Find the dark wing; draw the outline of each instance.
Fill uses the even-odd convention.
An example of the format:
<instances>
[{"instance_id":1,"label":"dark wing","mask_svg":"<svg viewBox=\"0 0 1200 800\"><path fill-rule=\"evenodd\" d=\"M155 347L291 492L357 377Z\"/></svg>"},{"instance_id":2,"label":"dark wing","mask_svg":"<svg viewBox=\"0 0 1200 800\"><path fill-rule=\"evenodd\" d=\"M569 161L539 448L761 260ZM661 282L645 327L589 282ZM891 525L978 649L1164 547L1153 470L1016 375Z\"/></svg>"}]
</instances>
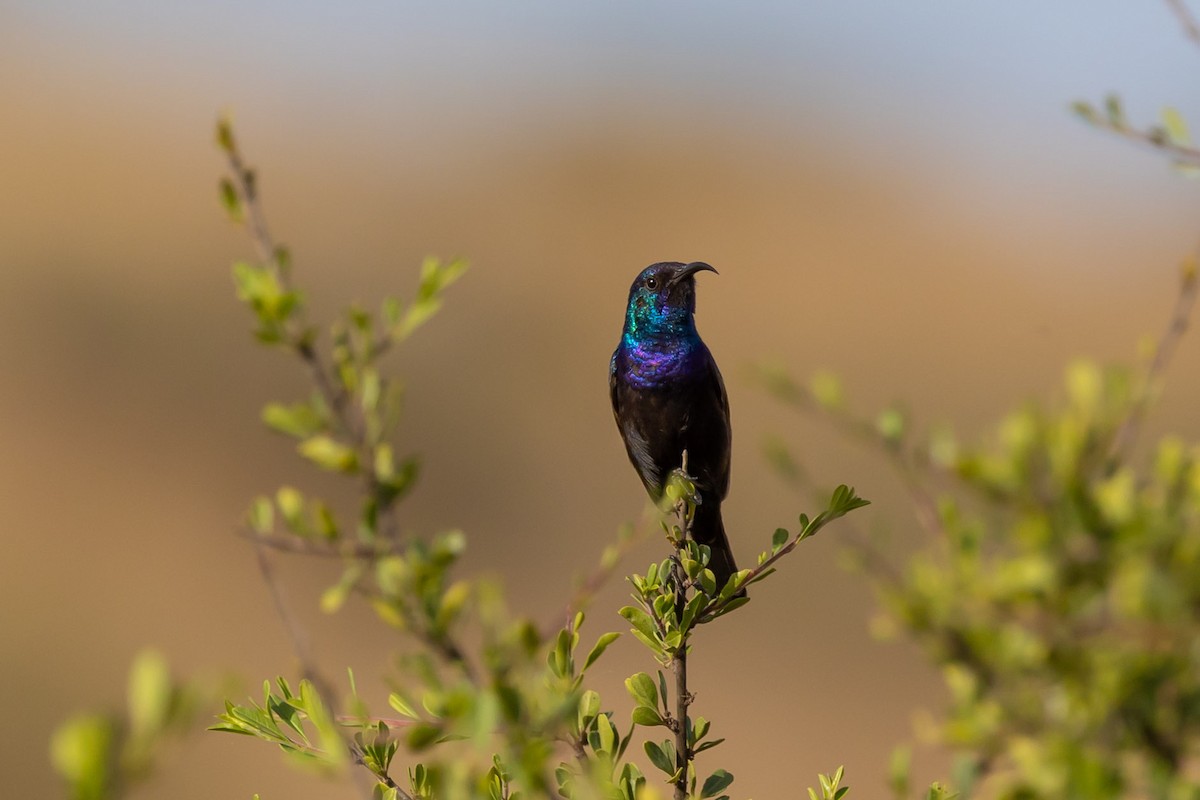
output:
<instances>
[{"instance_id":1,"label":"dark wing","mask_svg":"<svg viewBox=\"0 0 1200 800\"><path fill-rule=\"evenodd\" d=\"M614 352L610 365L609 387L614 419L620 433L629 458L648 492L654 498L661 490L661 478L660 471L650 451L649 445L635 421L634 409L621 407L622 388L617 375L617 360L618 352Z\"/></svg>"},{"instance_id":2,"label":"dark wing","mask_svg":"<svg viewBox=\"0 0 1200 800\"><path fill-rule=\"evenodd\" d=\"M720 463L714 465L716 472L715 477L718 485L715 487L720 497L724 498L728 491L730 471L730 459L732 440L730 412L727 394L721 373L711 353L705 348L707 364L706 373L712 382L709 389L718 400L718 406L725 440L723 447L717 448L724 455Z\"/></svg>"}]
</instances>

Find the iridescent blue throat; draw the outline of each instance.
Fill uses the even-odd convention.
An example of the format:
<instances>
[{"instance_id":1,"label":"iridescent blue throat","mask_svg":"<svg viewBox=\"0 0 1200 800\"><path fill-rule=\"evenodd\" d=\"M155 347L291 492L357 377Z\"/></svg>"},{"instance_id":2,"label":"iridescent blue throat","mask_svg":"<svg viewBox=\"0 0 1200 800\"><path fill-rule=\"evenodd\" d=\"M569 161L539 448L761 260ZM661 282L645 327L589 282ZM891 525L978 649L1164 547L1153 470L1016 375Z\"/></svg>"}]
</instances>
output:
<instances>
[{"instance_id":1,"label":"iridescent blue throat","mask_svg":"<svg viewBox=\"0 0 1200 800\"><path fill-rule=\"evenodd\" d=\"M638 386L649 387L678 380L693 373L697 367L703 365L705 347L696 330L691 309L659 305L651 300L637 297L630 300L621 345L624 356L624 370L630 381Z\"/></svg>"}]
</instances>

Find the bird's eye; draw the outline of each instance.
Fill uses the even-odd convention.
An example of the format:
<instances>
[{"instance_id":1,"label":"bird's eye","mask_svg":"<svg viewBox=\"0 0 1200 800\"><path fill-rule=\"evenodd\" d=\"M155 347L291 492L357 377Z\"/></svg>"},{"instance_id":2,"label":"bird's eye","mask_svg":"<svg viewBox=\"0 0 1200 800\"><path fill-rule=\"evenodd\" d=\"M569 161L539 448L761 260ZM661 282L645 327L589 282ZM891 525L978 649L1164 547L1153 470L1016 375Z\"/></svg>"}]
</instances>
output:
<instances>
[{"instance_id":1,"label":"bird's eye","mask_svg":"<svg viewBox=\"0 0 1200 800\"><path fill-rule=\"evenodd\" d=\"M645 281L645 285L648 289L653 290L657 289L659 285L659 282L657 278L653 276L649 276Z\"/></svg>"}]
</instances>

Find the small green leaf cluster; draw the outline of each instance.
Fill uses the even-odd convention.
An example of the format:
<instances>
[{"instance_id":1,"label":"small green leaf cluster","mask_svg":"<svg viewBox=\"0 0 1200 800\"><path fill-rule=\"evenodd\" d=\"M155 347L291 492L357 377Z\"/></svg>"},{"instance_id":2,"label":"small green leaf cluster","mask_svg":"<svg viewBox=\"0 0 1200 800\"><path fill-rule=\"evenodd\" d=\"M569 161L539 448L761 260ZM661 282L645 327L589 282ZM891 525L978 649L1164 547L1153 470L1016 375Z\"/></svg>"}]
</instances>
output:
<instances>
[{"instance_id":1,"label":"small green leaf cluster","mask_svg":"<svg viewBox=\"0 0 1200 800\"><path fill-rule=\"evenodd\" d=\"M138 654L130 669L126 710L122 713L87 713L74 716L57 727L51 741L51 760L55 769L68 785L71 797L77 800L104 800L117 797L147 776L155 765L165 744L188 730L202 702L201 691L195 684L182 683L173 679L165 659L157 651L145 650Z\"/></svg>"},{"instance_id":2,"label":"small green leaf cluster","mask_svg":"<svg viewBox=\"0 0 1200 800\"><path fill-rule=\"evenodd\" d=\"M832 776L823 774L818 774L819 792L811 787L807 789L810 800L841 800L849 791L849 787L840 786L844 775L844 767L840 767Z\"/></svg>"},{"instance_id":3,"label":"small green leaf cluster","mask_svg":"<svg viewBox=\"0 0 1200 800\"><path fill-rule=\"evenodd\" d=\"M335 774L349 762L349 752L331 712L326 706L310 680L301 681L295 693L284 678L276 678L274 685L268 681L263 683L263 701L240 706L226 700L224 713L219 716L220 724L212 726L212 730L251 736L276 744L290 758L299 763ZM379 754L377 750L373 757L377 762Z\"/></svg>"}]
</instances>

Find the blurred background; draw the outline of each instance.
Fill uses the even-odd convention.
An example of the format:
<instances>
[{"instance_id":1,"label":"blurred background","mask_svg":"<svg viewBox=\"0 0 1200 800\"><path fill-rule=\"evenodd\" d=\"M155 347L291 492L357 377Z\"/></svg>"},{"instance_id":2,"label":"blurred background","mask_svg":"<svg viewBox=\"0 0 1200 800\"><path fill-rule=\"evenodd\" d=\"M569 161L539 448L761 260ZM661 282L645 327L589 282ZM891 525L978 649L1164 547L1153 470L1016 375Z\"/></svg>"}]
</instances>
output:
<instances>
[{"instance_id":1,"label":"blurred background","mask_svg":"<svg viewBox=\"0 0 1200 800\"><path fill-rule=\"evenodd\" d=\"M245 689L296 666L248 547L232 533L251 497L286 482L332 492L257 421L261 404L305 391L301 367L251 342L251 320L234 298L228 264L252 252L214 199L223 165L211 135L219 111L232 111L243 150L258 169L268 216L319 319L353 300L410 293L424 254L467 255L474 264L439 317L391 362L409 384L403 448L424 454L424 478L402 515L413 533L463 527L471 538L468 565L504 576L517 606L548 620L622 522L639 518L646 501L612 423L605 380L630 280L651 261L706 259L722 273L700 277L698 326L726 374L735 428L733 488L725 512L735 547L746 559L812 504L769 474L759 444L772 431L790 440L820 483L851 483L874 502L859 524L889 531L901 549L921 543L902 495L876 457L774 404L748 377L755 362L775 358L799 376L833 368L863 413L901 400L922 425L946 420L968 437L1029 396L1055 394L1062 366L1075 355L1131 360L1139 337L1160 331L1174 296L1177 264L1197 243L1197 190L1154 156L1089 129L1068 114L1068 103L1120 91L1134 120L1151 123L1162 105L1200 109L1194 77L1200 58L1163 2L870 2L340 3L219 0L201 4L0 0L0 475L4 544L0 564L0 704L14 721L0 756L6 794L54 797L46 741L55 723L79 708L121 705L129 661L144 643L159 647L183 675L240 676ZM839 570L836 528L804 546L733 623L702 631L692 669L700 709L729 740L707 763L734 772L736 796L788 796L844 762L856 796L880 796L887 755L942 698L939 680L910 646L874 643L867 630L875 604L863 579ZM354 791L288 772L270 745L203 732L135 797L351 797ZM281 568L330 674L351 666L382 709L388 658L399 642L360 606L324 618L315 602L335 566L288 560ZM1196 438L1197 340L1184 339L1153 427ZM628 636L609 651L599 689L616 699L624 676L648 664ZM619 582L597 600L585 637L623 628ZM918 750L918 782L944 776L942 754ZM646 541L625 566L641 570L663 547Z\"/></svg>"}]
</instances>

